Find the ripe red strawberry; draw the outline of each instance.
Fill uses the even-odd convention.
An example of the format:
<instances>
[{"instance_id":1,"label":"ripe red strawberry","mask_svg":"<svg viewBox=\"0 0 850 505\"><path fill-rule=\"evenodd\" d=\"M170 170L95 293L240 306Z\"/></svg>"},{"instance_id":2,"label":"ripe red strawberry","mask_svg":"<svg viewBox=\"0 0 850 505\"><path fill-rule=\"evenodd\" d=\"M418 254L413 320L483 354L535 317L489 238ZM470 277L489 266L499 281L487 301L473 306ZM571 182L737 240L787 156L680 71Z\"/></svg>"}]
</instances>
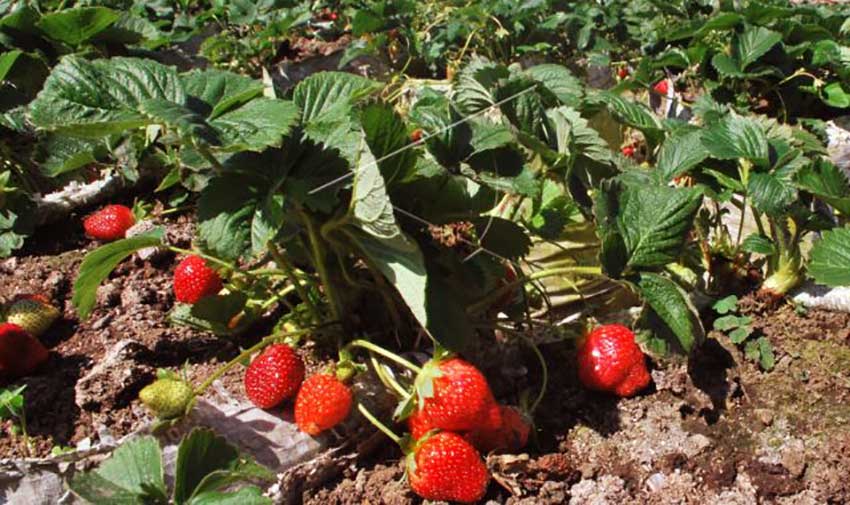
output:
<instances>
[{"instance_id":1,"label":"ripe red strawberry","mask_svg":"<svg viewBox=\"0 0 850 505\"><path fill-rule=\"evenodd\" d=\"M305 379L297 395L295 406L295 420L298 427L301 431L314 436L335 426L345 420L351 409L353 401L353 396L351 390L334 376L329 374L318 374Z\"/></svg>"},{"instance_id":2,"label":"ripe red strawberry","mask_svg":"<svg viewBox=\"0 0 850 505\"><path fill-rule=\"evenodd\" d=\"M246 393L251 402L260 408L267 409L275 406L287 399L294 397L304 379L305 373L305 367L302 360L291 347L285 344L275 344L268 347L256 358L249 365L244 376L244 385Z\"/></svg>"},{"instance_id":3,"label":"ripe red strawberry","mask_svg":"<svg viewBox=\"0 0 850 505\"><path fill-rule=\"evenodd\" d=\"M173 283L175 295L178 301L185 303L193 304L205 297L217 294L222 288L222 280L218 273L207 265L206 261L201 257L192 255L186 258L179 263L175 270Z\"/></svg>"},{"instance_id":4,"label":"ripe red strawberry","mask_svg":"<svg viewBox=\"0 0 850 505\"><path fill-rule=\"evenodd\" d=\"M669 89L669 80L665 78L658 82L653 88L657 93L666 97L668 93Z\"/></svg>"},{"instance_id":5,"label":"ripe red strawberry","mask_svg":"<svg viewBox=\"0 0 850 505\"><path fill-rule=\"evenodd\" d=\"M623 155L629 158L633 158L635 154L635 147L632 145L628 145L621 148L621 151Z\"/></svg>"},{"instance_id":6,"label":"ripe red strawberry","mask_svg":"<svg viewBox=\"0 0 850 505\"><path fill-rule=\"evenodd\" d=\"M415 143L420 141L423 135L423 131L420 129L414 129L410 134L410 141Z\"/></svg>"},{"instance_id":7,"label":"ripe red strawberry","mask_svg":"<svg viewBox=\"0 0 850 505\"><path fill-rule=\"evenodd\" d=\"M479 501L486 493L489 477L487 469L475 448L460 436L450 432L440 432L424 440L407 457L406 465L410 486L415 493L426 500L471 503Z\"/></svg>"},{"instance_id":8,"label":"ripe red strawberry","mask_svg":"<svg viewBox=\"0 0 850 505\"><path fill-rule=\"evenodd\" d=\"M92 238L103 241L112 241L124 238L127 230L135 224L135 218L131 209L122 205L108 205L85 218L83 224L86 235Z\"/></svg>"},{"instance_id":9,"label":"ripe red strawberry","mask_svg":"<svg viewBox=\"0 0 850 505\"><path fill-rule=\"evenodd\" d=\"M435 428L431 423L431 422L421 411L414 411L407 419L408 429L412 438L415 440L419 440L429 432Z\"/></svg>"},{"instance_id":10,"label":"ripe red strawberry","mask_svg":"<svg viewBox=\"0 0 850 505\"><path fill-rule=\"evenodd\" d=\"M498 429L484 429L474 430L465 434L464 438L479 450L487 453L496 451L517 452L526 446L531 428L530 424L520 411L514 407L504 406L498 406L502 421Z\"/></svg>"},{"instance_id":11,"label":"ripe red strawberry","mask_svg":"<svg viewBox=\"0 0 850 505\"><path fill-rule=\"evenodd\" d=\"M48 359L48 351L37 339L15 324L3 322L0 326L0 372L10 377L15 378L29 374Z\"/></svg>"},{"instance_id":12,"label":"ripe red strawberry","mask_svg":"<svg viewBox=\"0 0 850 505\"><path fill-rule=\"evenodd\" d=\"M24 294L16 296L14 300L9 304L5 311L6 321L17 325L35 337L39 337L45 333L61 314L57 308L53 306L47 298L41 295L35 294Z\"/></svg>"},{"instance_id":13,"label":"ripe red strawberry","mask_svg":"<svg viewBox=\"0 0 850 505\"><path fill-rule=\"evenodd\" d=\"M332 21L336 21L338 18L338 14L335 12L331 12L329 15L329 19Z\"/></svg>"},{"instance_id":14,"label":"ripe red strawberry","mask_svg":"<svg viewBox=\"0 0 850 505\"><path fill-rule=\"evenodd\" d=\"M475 366L459 358L452 358L444 361L432 361L425 365L422 373L417 379L417 391L432 389L433 395L426 397L419 396L419 413L430 422L430 427L451 431L468 431L482 426L489 427L497 427L501 422L498 410L494 411L491 407L496 403L486 378ZM423 387L422 382L432 380L432 388Z\"/></svg>"},{"instance_id":15,"label":"ripe red strawberry","mask_svg":"<svg viewBox=\"0 0 850 505\"><path fill-rule=\"evenodd\" d=\"M587 388L613 393L622 397L632 396L648 385L651 380L646 364L644 354L635 342L634 333L627 327L617 324L610 324L597 327L589 334L578 352L578 377Z\"/></svg>"},{"instance_id":16,"label":"ripe red strawberry","mask_svg":"<svg viewBox=\"0 0 850 505\"><path fill-rule=\"evenodd\" d=\"M624 79L628 77L630 73L628 68L624 66L618 69L617 74L620 79Z\"/></svg>"}]
</instances>

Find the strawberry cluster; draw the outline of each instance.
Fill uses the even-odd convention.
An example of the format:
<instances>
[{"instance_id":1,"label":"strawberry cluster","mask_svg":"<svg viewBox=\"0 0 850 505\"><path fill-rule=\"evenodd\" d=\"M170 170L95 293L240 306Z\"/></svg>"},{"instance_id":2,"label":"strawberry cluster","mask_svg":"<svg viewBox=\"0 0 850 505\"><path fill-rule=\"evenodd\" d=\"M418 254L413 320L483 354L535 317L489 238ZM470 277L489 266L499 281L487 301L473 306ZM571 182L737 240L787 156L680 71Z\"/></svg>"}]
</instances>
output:
<instances>
[{"instance_id":1,"label":"strawberry cluster","mask_svg":"<svg viewBox=\"0 0 850 505\"><path fill-rule=\"evenodd\" d=\"M480 500L486 492L489 476L479 453L503 450L517 451L526 445L530 429L529 424L517 410L497 403L486 378L475 366L459 358L450 358L443 360L433 360L427 364L417 378L417 391L432 391L430 395L418 395L416 409L407 420L408 428L415 443L407 459L407 469L411 488L424 499L464 502L474 502Z\"/></svg>"},{"instance_id":2,"label":"strawberry cluster","mask_svg":"<svg viewBox=\"0 0 850 505\"><path fill-rule=\"evenodd\" d=\"M288 344L272 344L250 363L244 375L244 386L247 396L257 407L265 409L276 407L285 401L295 398L295 416L296 424L301 431L314 436L332 428L344 421L349 414L353 403L353 395L349 387L333 375L321 373L310 376L305 381L305 366L303 361Z\"/></svg>"}]
</instances>

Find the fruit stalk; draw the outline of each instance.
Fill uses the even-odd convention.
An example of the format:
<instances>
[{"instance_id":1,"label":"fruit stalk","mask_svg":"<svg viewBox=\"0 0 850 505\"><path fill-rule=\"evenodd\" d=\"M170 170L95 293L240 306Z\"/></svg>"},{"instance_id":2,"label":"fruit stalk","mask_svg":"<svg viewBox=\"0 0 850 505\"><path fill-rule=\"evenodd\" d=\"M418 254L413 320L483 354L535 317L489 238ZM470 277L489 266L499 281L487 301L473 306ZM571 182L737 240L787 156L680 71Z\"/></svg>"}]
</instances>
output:
<instances>
[{"instance_id":1,"label":"fruit stalk","mask_svg":"<svg viewBox=\"0 0 850 505\"><path fill-rule=\"evenodd\" d=\"M422 372L422 368L403 358L366 340L359 339L353 341L348 344L348 347L359 347L370 351L380 355L418 374Z\"/></svg>"},{"instance_id":2,"label":"fruit stalk","mask_svg":"<svg viewBox=\"0 0 850 505\"><path fill-rule=\"evenodd\" d=\"M326 251L322 244L318 230L312 220L304 211L300 211L301 216L305 223L308 235L309 242L315 267L324 288L324 293L328 299L332 316L335 321L342 321L342 315L344 312L344 308L336 292L335 286L332 282L327 267L327 256Z\"/></svg>"},{"instance_id":3,"label":"fruit stalk","mask_svg":"<svg viewBox=\"0 0 850 505\"><path fill-rule=\"evenodd\" d=\"M307 306L312 318L313 322L317 324L321 322L321 314L318 308L313 302L299 280L293 268L277 246L270 241L268 244L268 249L275 262L284 272L287 277L294 287L298 295Z\"/></svg>"},{"instance_id":4,"label":"fruit stalk","mask_svg":"<svg viewBox=\"0 0 850 505\"><path fill-rule=\"evenodd\" d=\"M402 438L396 434L390 429L376 418L363 404L359 403L357 405L358 410L367 420L388 437L401 447L402 445Z\"/></svg>"}]
</instances>

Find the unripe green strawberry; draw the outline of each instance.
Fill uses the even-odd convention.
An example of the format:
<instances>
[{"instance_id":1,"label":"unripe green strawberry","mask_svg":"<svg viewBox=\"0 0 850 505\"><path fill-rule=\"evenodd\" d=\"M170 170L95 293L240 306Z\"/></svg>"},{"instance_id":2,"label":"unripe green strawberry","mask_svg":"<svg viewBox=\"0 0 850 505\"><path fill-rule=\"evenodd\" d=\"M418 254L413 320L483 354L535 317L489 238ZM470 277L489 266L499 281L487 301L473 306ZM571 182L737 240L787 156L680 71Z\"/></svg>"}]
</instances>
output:
<instances>
[{"instance_id":1,"label":"unripe green strawberry","mask_svg":"<svg viewBox=\"0 0 850 505\"><path fill-rule=\"evenodd\" d=\"M187 382L174 378L160 378L141 390L138 397L142 402L153 414L162 419L170 419L182 416L187 410L194 397L193 389Z\"/></svg>"},{"instance_id":2,"label":"unripe green strawberry","mask_svg":"<svg viewBox=\"0 0 850 505\"><path fill-rule=\"evenodd\" d=\"M38 337L44 334L60 315L59 310L55 307L44 297L40 295L19 295L9 304L6 310L6 318L7 322L18 325L32 335Z\"/></svg>"}]
</instances>

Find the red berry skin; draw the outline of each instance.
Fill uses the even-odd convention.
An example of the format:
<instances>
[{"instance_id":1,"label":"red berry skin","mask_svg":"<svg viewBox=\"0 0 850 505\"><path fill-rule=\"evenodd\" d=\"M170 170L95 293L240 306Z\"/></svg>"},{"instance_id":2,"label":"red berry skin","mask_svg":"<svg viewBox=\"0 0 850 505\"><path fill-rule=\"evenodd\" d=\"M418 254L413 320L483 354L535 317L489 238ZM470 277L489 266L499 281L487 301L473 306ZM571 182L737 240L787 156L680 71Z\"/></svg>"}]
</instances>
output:
<instances>
[{"instance_id":1,"label":"red berry skin","mask_svg":"<svg viewBox=\"0 0 850 505\"><path fill-rule=\"evenodd\" d=\"M332 375L326 374L318 374L305 379L297 395L295 406L295 418L296 424L301 431L310 435L315 436L337 425L346 419L352 407L353 397L351 390Z\"/></svg>"},{"instance_id":2,"label":"red berry skin","mask_svg":"<svg viewBox=\"0 0 850 505\"><path fill-rule=\"evenodd\" d=\"M669 83L668 79L663 79L654 86L654 90L658 93L666 97L668 93L669 89Z\"/></svg>"},{"instance_id":3,"label":"red berry skin","mask_svg":"<svg viewBox=\"0 0 850 505\"><path fill-rule=\"evenodd\" d=\"M433 427L449 431L468 431L482 426L495 427L502 423L498 412L494 413L491 407L495 401L485 376L473 365L459 358L453 358L439 363L440 376L433 378L433 396L421 399L420 413L428 419Z\"/></svg>"},{"instance_id":4,"label":"red berry skin","mask_svg":"<svg viewBox=\"0 0 850 505\"><path fill-rule=\"evenodd\" d=\"M206 261L201 257L192 255L186 258L179 263L175 270L173 282L176 299L182 303L194 304L203 298L217 294L222 288L222 280L218 273L207 265Z\"/></svg>"},{"instance_id":5,"label":"red berry skin","mask_svg":"<svg viewBox=\"0 0 850 505\"><path fill-rule=\"evenodd\" d=\"M524 448L527 444L531 428L530 424L517 408L506 406L498 406L502 421L498 429L480 429L465 433L464 438L480 451L487 453L499 451L516 452Z\"/></svg>"},{"instance_id":6,"label":"red berry skin","mask_svg":"<svg viewBox=\"0 0 850 505\"><path fill-rule=\"evenodd\" d=\"M419 411L416 411L407 418L408 429L412 438L418 440L424 437L427 433L435 428L427 417Z\"/></svg>"},{"instance_id":7,"label":"red berry skin","mask_svg":"<svg viewBox=\"0 0 850 505\"><path fill-rule=\"evenodd\" d=\"M620 67L617 72L617 74L620 79L624 79L629 76L629 71L627 67Z\"/></svg>"},{"instance_id":8,"label":"red berry skin","mask_svg":"<svg viewBox=\"0 0 850 505\"><path fill-rule=\"evenodd\" d=\"M295 396L305 377L305 366L302 360L291 347L285 344L275 344L268 347L257 357L252 361L245 372L244 383L246 394L250 401L259 408L266 409L274 407L282 402Z\"/></svg>"},{"instance_id":9,"label":"red berry skin","mask_svg":"<svg viewBox=\"0 0 850 505\"><path fill-rule=\"evenodd\" d=\"M407 457L407 469L410 486L415 493L426 500L471 503L479 501L486 493L489 477L487 469L475 448L460 436L451 432L440 432L426 439Z\"/></svg>"},{"instance_id":10,"label":"red berry skin","mask_svg":"<svg viewBox=\"0 0 850 505\"><path fill-rule=\"evenodd\" d=\"M21 377L29 374L48 359L48 351L37 339L15 324L3 323L0 326L0 372L11 378Z\"/></svg>"},{"instance_id":11,"label":"red berry skin","mask_svg":"<svg viewBox=\"0 0 850 505\"><path fill-rule=\"evenodd\" d=\"M630 158L634 157L635 151L635 150L634 146L628 145L630 146L624 146L621 150L622 154L627 157Z\"/></svg>"},{"instance_id":12,"label":"red berry skin","mask_svg":"<svg viewBox=\"0 0 850 505\"><path fill-rule=\"evenodd\" d=\"M613 393L621 397L632 396L649 385L651 378L647 369L644 354L635 342L634 333L627 327L617 324L597 326L588 336L578 352L578 375L581 382L588 388L600 391Z\"/></svg>"},{"instance_id":13,"label":"red berry skin","mask_svg":"<svg viewBox=\"0 0 850 505\"><path fill-rule=\"evenodd\" d=\"M127 230L135 224L135 218L131 209L122 205L109 205L99 210L85 218L83 224L86 235L92 238L103 241L112 241L124 238Z\"/></svg>"},{"instance_id":14,"label":"red berry skin","mask_svg":"<svg viewBox=\"0 0 850 505\"><path fill-rule=\"evenodd\" d=\"M424 132L420 129L414 129L410 134L410 141L414 143L418 142L422 139L423 133Z\"/></svg>"}]
</instances>

